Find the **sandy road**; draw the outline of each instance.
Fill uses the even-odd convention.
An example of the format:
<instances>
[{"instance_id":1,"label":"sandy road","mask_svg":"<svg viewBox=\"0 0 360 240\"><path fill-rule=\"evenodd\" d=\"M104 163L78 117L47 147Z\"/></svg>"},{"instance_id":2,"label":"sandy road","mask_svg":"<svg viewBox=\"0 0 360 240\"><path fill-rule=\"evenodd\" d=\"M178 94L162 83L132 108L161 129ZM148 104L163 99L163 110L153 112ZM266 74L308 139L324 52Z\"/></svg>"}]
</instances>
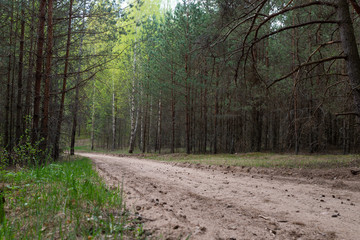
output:
<instances>
[{"instance_id":1,"label":"sandy road","mask_svg":"<svg viewBox=\"0 0 360 240\"><path fill-rule=\"evenodd\" d=\"M235 171L231 169L220 170L212 167L202 169L183 167L173 164L133 158L119 157L97 154L81 153L80 155L91 158L96 165L99 172L108 184L119 185L123 181L128 205L130 209L139 213L144 221L144 228L149 233L149 238L172 239L203 239L360 239L360 192L335 188L330 184L322 183L321 185L308 182L304 179L298 179L246 173Z\"/></svg>"}]
</instances>

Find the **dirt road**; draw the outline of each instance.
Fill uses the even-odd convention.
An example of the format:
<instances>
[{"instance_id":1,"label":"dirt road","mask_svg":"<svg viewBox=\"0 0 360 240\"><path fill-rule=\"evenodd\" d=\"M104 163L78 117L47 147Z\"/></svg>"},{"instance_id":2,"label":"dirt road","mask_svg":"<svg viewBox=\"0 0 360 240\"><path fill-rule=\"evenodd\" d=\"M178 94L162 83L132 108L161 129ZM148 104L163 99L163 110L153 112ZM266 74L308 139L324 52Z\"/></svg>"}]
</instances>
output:
<instances>
[{"instance_id":1,"label":"dirt road","mask_svg":"<svg viewBox=\"0 0 360 240\"><path fill-rule=\"evenodd\" d=\"M128 205L132 211L137 212L144 221L144 227L150 238L163 239L226 239L360 239L360 191L340 188L349 184L359 184L359 182L351 182L332 180L324 180L316 184L309 179L256 174L239 171L232 167L220 169L215 167L200 168L178 166L172 163L166 163L149 160L95 154L84 153L79 154L93 159L99 172L108 184L119 185L123 180Z\"/></svg>"}]
</instances>

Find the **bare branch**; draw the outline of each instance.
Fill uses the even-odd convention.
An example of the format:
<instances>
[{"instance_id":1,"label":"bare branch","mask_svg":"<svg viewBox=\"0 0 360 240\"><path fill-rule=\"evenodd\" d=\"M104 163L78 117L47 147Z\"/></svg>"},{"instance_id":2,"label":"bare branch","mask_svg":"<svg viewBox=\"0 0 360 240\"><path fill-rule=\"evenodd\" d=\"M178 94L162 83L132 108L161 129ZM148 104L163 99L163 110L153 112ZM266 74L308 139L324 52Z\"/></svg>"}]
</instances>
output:
<instances>
[{"instance_id":1,"label":"bare branch","mask_svg":"<svg viewBox=\"0 0 360 240\"><path fill-rule=\"evenodd\" d=\"M289 77L300 69L306 66L322 63L339 59L344 59L347 57L343 56L332 56L334 57L324 58L326 59L321 59L317 61L309 62L304 63L300 65L292 71L289 73L273 81L266 87L269 88L276 83Z\"/></svg>"},{"instance_id":2,"label":"bare branch","mask_svg":"<svg viewBox=\"0 0 360 240\"><path fill-rule=\"evenodd\" d=\"M334 115L339 116L354 115L360 117L360 114L355 112L346 112L342 113L337 113Z\"/></svg>"}]
</instances>

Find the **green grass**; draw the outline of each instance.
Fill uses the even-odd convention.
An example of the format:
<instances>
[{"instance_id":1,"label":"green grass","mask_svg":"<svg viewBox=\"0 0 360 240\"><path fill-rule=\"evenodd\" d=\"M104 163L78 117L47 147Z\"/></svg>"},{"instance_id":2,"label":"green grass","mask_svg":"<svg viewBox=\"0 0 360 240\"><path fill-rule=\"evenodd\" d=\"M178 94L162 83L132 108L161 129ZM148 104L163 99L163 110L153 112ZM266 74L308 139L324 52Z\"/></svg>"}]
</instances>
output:
<instances>
[{"instance_id":1,"label":"green grass","mask_svg":"<svg viewBox=\"0 0 360 240\"><path fill-rule=\"evenodd\" d=\"M120 239L124 237L135 239L141 238L142 226L134 220L131 220L130 213L126 211L122 196L121 186L110 190L93 169L90 159L80 158L69 161L51 164L47 166L28 169L15 172L5 172L0 177L0 182L4 187L6 200L5 205L6 216L4 224L0 224L0 239L75 239Z\"/></svg>"},{"instance_id":2,"label":"green grass","mask_svg":"<svg viewBox=\"0 0 360 240\"><path fill-rule=\"evenodd\" d=\"M194 154L189 155L185 154L166 154L162 155L150 154L145 156L145 158L156 160L164 161L188 163L196 164L211 165L237 166L254 167L299 168L333 168L353 166L360 166L360 155L297 155L287 154L265 153L246 153L242 154L220 154L216 155Z\"/></svg>"},{"instance_id":3,"label":"green grass","mask_svg":"<svg viewBox=\"0 0 360 240\"><path fill-rule=\"evenodd\" d=\"M80 145L75 147L74 149L76 153L76 151L83 152L87 152L104 153L120 154L127 155L132 155L128 153L128 149L120 149L112 151L110 150L98 148L96 148L93 150L90 149L92 148L88 145ZM134 154L139 154L141 153L139 149L135 149L134 152Z\"/></svg>"}]
</instances>

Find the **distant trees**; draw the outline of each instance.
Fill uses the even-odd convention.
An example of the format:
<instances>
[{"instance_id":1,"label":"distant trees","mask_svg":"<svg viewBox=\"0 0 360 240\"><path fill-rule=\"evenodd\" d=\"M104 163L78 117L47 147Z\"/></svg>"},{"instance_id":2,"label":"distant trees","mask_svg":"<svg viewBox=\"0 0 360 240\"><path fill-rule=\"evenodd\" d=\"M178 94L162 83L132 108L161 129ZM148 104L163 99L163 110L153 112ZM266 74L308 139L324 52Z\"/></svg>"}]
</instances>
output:
<instances>
[{"instance_id":1,"label":"distant trees","mask_svg":"<svg viewBox=\"0 0 360 240\"><path fill-rule=\"evenodd\" d=\"M76 138L80 134L91 135L91 148L102 147L110 149L126 148L128 152L140 151L144 152L231 153L249 151L291 151L297 152L341 151L346 153L359 151L360 80L360 62L358 45L360 5L357 0L309 0L289 1L265 0L257 1L183 0L173 10L159 0L127 2L126 6L120 1L101 1L7 0L0 2L0 17L2 25L0 29L0 82L3 86L0 97L0 108L1 145L9 151L22 144L25 129L31 128L31 142L42 141L41 148L57 158L63 148L71 143L71 153L74 153Z\"/></svg>"},{"instance_id":2,"label":"distant trees","mask_svg":"<svg viewBox=\"0 0 360 240\"><path fill-rule=\"evenodd\" d=\"M143 151L160 151L164 149L170 152L183 151L189 153L259 151L304 151L309 152L341 150L345 153L359 150L359 129L357 125L359 77L355 77L357 73L358 51L356 40L359 36L359 32L351 26L358 25L357 13L351 9L358 9L357 1L351 1L353 8L346 0L328 1L303 0L299 1L217 1L182 1L173 12L168 12L161 18L149 15L141 21L142 36L136 45L136 55L130 50L124 64L119 67L131 67L136 56L136 73L122 71L123 77L131 79L134 74L139 82L137 90L130 92L130 99L135 96L139 115L137 138L137 146ZM127 134L128 128L123 128L118 134Z\"/></svg>"}]
</instances>

